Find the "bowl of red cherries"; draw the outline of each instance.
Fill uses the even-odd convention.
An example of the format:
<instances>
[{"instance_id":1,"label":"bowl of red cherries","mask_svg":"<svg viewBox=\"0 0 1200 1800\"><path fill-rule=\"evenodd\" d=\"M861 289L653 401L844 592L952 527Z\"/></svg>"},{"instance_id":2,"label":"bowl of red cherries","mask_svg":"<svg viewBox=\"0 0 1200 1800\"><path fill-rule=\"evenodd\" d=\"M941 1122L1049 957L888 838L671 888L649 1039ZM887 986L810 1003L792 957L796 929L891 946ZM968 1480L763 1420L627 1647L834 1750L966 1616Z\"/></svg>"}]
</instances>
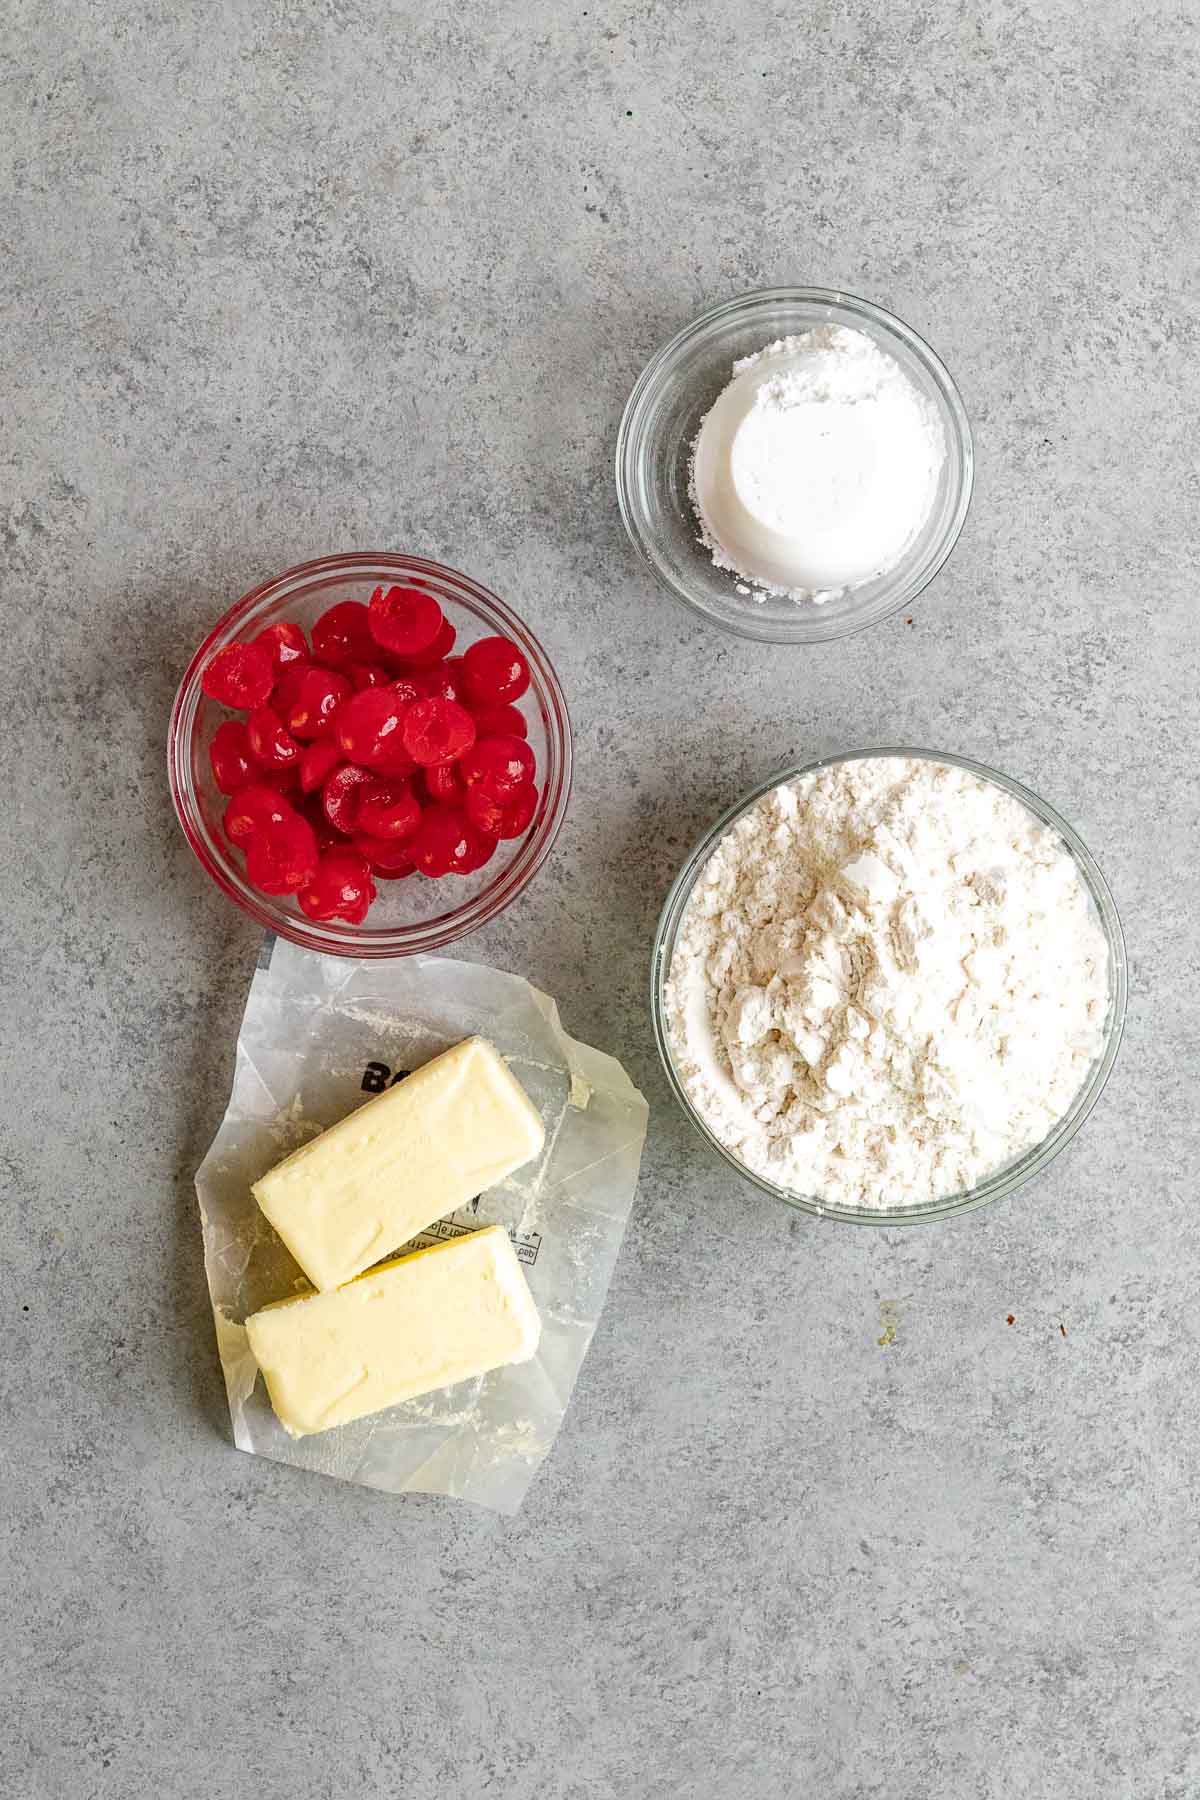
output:
<instances>
[{"instance_id":1,"label":"bowl of red cherries","mask_svg":"<svg viewBox=\"0 0 1200 1800\"><path fill-rule=\"evenodd\" d=\"M436 950L488 921L519 894L543 864L561 827L570 793L572 754L569 716L557 675L537 639L499 598L458 571L422 559L381 553L327 557L299 566L252 591L231 608L199 647L180 685L171 717L168 753L172 795L183 830L200 861L224 892L265 927L314 950L358 958Z\"/></svg>"}]
</instances>

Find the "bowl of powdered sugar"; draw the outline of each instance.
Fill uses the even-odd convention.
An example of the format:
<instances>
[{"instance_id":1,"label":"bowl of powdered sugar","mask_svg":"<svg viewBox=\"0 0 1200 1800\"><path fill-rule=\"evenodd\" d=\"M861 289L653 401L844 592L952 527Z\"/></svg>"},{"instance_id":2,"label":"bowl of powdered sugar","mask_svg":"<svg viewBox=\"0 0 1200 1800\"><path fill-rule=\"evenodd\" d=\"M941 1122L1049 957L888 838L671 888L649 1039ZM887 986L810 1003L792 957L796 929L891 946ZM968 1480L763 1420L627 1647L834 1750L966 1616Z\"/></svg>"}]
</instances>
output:
<instances>
[{"instance_id":1,"label":"bowl of powdered sugar","mask_svg":"<svg viewBox=\"0 0 1200 1800\"><path fill-rule=\"evenodd\" d=\"M972 491L973 459L969 425L954 383L936 354L901 320L864 300L823 289L785 288L750 293L715 309L689 325L652 359L629 396L618 439L616 479L622 516L632 540L664 587L711 623L761 640L807 642L840 637L878 621L912 602L946 560L962 528Z\"/></svg>"},{"instance_id":2,"label":"bowl of powdered sugar","mask_svg":"<svg viewBox=\"0 0 1200 1800\"><path fill-rule=\"evenodd\" d=\"M893 1225L937 1219L999 1199L1042 1169L1070 1140L1096 1103L1117 1054L1126 1004L1126 961L1119 919L1104 878L1078 836L1045 802L1006 776L960 758L915 749L891 748L850 753L773 776L717 821L682 869L666 904L655 944L652 1001L660 1052L677 1097L697 1128L735 1169L772 1195L809 1213L855 1222Z\"/></svg>"}]
</instances>

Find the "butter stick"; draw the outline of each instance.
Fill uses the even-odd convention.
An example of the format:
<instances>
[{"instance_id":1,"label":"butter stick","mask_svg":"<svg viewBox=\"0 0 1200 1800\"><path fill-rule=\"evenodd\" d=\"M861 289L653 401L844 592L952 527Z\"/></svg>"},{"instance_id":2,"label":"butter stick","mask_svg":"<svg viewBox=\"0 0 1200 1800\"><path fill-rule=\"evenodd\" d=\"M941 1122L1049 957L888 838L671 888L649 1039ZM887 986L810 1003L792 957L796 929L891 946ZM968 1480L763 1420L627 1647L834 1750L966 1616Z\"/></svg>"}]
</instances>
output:
<instances>
[{"instance_id":1,"label":"butter stick","mask_svg":"<svg viewBox=\"0 0 1200 1800\"><path fill-rule=\"evenodd\" d=\"M314 1433L535 1355L540 1336L540 1318L506 1231L494 1225L388 1262L341 1288L268 1306L246 1320L250 1347L265 1378L272 1406L288 1432L295 1437Z\"/></svg>"},{"instance_id":2,"label":"butter stick","mask_svg":"<svg viewBox=\"0 0 1200 1800\"><path fill-rule=\"evenodd\" d=\"M455 1210L539 1154L545 1139L540 1117L501 1057L484 1039L470 1037L364 1105L293 1154L252 1186L259 1206L315 1287L324 1291L338 1287L401 1246L435 1220Z\"/></svg>"}]
</instances>

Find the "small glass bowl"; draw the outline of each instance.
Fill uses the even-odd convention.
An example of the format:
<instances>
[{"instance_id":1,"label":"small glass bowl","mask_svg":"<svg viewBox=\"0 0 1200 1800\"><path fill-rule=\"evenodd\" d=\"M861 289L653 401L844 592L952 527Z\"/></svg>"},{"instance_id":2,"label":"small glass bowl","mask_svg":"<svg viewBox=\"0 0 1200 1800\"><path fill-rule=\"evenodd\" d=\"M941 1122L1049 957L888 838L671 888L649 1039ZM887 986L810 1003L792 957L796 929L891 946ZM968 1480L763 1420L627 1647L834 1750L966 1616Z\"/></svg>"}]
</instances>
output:
<instances>
[{"instance_id":1,"label":"small glass bowl","mask_svg":"<svg viewBox=\"0 0 1200 1800\"><path fill-rule=\"evenodd\" d=\"M973 485L973 451L969 422L953 380L936 354L902 320L869 302L844 293L816 288L771 288L749 293L712 309L679 332L645 367L627 401L616 444L616 483L621 514L631 539L665 589L709 622L731 633L764 642L814 643L848 636L908 606L933 578L951 552L965 520ZM931 514L898 563L878 577L819 604L769 595L714 564L702 542L688 490L692 447L703 418L731 378L733 363L777 340L825 324L843 325L873 338L936 407L945 432L946 458Z\"/></svg>"},{"instance_id":2,"label":"small glass bowl","mask_svg":"<svg viewBox=\"0 0 1200 1800\"><path fill-rule=\"evenodd\" d=\"M327 556L295 567L247 594L225 614L196 652L178 689L169 727L168 762L171 792L182 828L198 858L222 891L267 929L316 952L358 958L380 958L437 950L491 920L522 892L546 860L563 821L572 783L572 737L565 699L553 667L538 641L501 600L465 575L431 561L387 552ZM217 726L231 714L201 692L201 674L214 652L235 641L247 641L273 621L295 620L308 632L318 615L342 600L368 600L375 585L397 582L422 586L435 594L448 620L459 630L458 652L477 637L499 634L516 641L528 661L532 682L519 704L529 724L529 742L537 757L538 807L528 831L521 840L502 841L492 861L474 875L430 881L416 875L394 882L377 877L378 896L362 924L309 921L292 897L264 894L247 881L241 859L223 834L222 816L228 800L215 786L208 753Z\"/></svg>"},{"instance_id":3,"label":"small glass bowl","mask_svg":"<svg viewBox=\"0 0 1200 1800\"><path fill-rule=\"evenodd\" d=\"M1127 1003L1127 961L1120 920L1107 883L1081 839L1050 805L1007 775L961 757L918 748L889 746L837 754L784 770L763 781L717 820L685 862L668 895L656 932L651 969L651 1011L657 1045L674 1095L692 1124L731 1168L770 1196L798 1210L820 1218L877 1226L895 1226L937 1221L979 1208L1008 1195L1046 1167L1073 1138L1099 1099L1115 1061L1121 1040ZM691 1102L674 1062L665 1015L665 990L677 936L698 877L719 841L736 820L774 788L844 761L897 757L952 765L1005 789L1058 836L1076 863L1108 945L1110 990L1103 1049L1066 1113L1040 1143L972 1189L915 1206L874 1209L842 1207L784 1189L748 1169L714 1134Z\"/></svg>"}]
</instances>

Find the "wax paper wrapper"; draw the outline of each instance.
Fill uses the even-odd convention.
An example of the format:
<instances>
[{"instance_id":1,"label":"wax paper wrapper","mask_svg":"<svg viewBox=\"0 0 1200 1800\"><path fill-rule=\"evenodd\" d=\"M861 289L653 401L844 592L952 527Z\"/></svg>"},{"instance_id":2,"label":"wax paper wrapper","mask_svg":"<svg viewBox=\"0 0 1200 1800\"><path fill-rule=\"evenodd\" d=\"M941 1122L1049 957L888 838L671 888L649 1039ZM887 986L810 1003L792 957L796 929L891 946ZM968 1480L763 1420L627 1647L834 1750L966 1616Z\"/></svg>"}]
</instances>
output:
<instances>
[{"instance_id":1,"label":"wax paper wrapper","mask_svg":"<svg viewBox=\"0 0 1200 1800\"><path fill-rule=\"evenodd\" d=\"M555 1002L518 977L470 963L431 957L359 962L317 956L268 937L247 1000L228 1111L196 1177L208 1277L236 1444L242 1449L388 1492L420 1492L466 1498L507 1514L516 1510L558 1430L601 1311L635 1192L647 1120L647 1105L616 1060L565 1035ZM250 1184L278 1161L404 1073L473 1033L487 1037L506 1059L542 1116L547 1140L540 1158L413 1240L412 1248L496 1222L508 1229L542 1318L543 1330L537 1357L311 1437L291 1439L272 1413L242 1321L267 1302L306 1291L309 1284L254 1202Z\"/></svg>"}]
</instances>

